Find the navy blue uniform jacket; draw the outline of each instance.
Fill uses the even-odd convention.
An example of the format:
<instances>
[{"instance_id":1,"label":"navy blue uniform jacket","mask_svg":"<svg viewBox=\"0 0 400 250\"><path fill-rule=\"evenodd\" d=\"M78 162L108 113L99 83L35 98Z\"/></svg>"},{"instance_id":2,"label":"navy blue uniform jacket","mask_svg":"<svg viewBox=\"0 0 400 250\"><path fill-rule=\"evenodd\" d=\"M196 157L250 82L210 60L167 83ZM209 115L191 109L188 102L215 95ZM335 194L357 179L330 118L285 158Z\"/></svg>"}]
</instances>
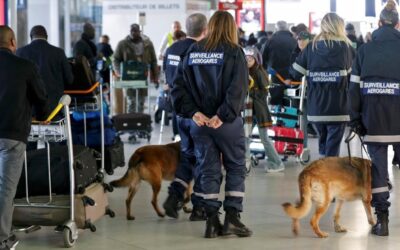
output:
<instances>
[{"instance_id":1,"label":"navy blue uniform jacket","mask_svg":"<svg viewBox=\"0 0 400 250\"><path fill-rule=\"evenodd\" d=\"M24 142L26 143L31 128L32 112L31 107L34 106L36 111L36 119L45 121L47 113L47 96L45 88L41 80L37 69L33 63L25 59L15 56L10 50L6 49L0 48L0 110L1 114L0 125L0 138L9 139Z\"/></svg>"},{"instance_id":2,"label":"navy blue uniform jacket","mask_svg":"<svg viewBox=\"0 0 400 250\"><path fill-rule=\"evenodd\" d=\"M173 103L176 113L182 117L191 118L198 110L209 117L216 115L224 122L232 122L238 117L243 109L245 96L247 92L248 80L249 74L245 57L241 47L232 48L226 45L222 45L218 48L212 51L205 51L203 44L205 40L194 44L189 49L183 61L179 64L173 84L172 95Z\"/></svg>"},{"instance_id":3,"label":"navy blue uniform jacket","mask_svg":"<svg viewBox=\"0 0 400 250\"><path fill-rule=\"evenodd\" d=\"M387 144L396 143L400 143L400 124L399 120L400 108L400 72L399 68L400 64L400 32L392 28L383 26L373 32L371 42L365 44L359 48L353 67L349 93L351 121L353 123L362 122L367 132L364 141L368 143L382 143Z\"/></svg>"},{"instance_id":4,"label":"navy blue uniform jacket","mask_svg":"<svg viewBox=\"0 0 400 250\"><path fill-rule=\"evenodd\" d=\"M166 51L163 62L163 68L165 72L166 79L166 83L172 88L173 81L175 74L177 67L178 69L179 62L183 59L186 54L187 51L192 44L196 42L195 40L190 38L183 39L185 40L174 42Z\"/></svg>"},{"instance_id":5,"label":"navy blue uniform jacket","mask_svg":"<svg viewBox=\"0 0 400 250\"><path fill-rule=\"evenodd\" d=\"M73 82L73 75L71 67L68 62L63 50L51 45L46 40L38 39L33 41L28 45L18 49L16 54L21 57L33 61L39 69L40 74L46 88L48 94L50 110L54 109L57 105L64 91L64 86Z\"/></svg>"},{"instance_id":6,"label":"navy blue uniform jacket","mask_svg":"<svg viewBox=\"0 0 400 250\"><path fill-rule=\"evenodd\" d=\"M352 60L353 56L353 47L342 41L331 41L329 46L328 41L322 41L316 42L316 48L313 48L313 44L311 41L308 45L296 60L292 67L292 72L293 79L299 79L302 75L306 75L307 83L307 117L309 122L332 123L348 122L350 118L347 103L347 99L349 75L351 71Z\"/></svg>"}]
</instances>

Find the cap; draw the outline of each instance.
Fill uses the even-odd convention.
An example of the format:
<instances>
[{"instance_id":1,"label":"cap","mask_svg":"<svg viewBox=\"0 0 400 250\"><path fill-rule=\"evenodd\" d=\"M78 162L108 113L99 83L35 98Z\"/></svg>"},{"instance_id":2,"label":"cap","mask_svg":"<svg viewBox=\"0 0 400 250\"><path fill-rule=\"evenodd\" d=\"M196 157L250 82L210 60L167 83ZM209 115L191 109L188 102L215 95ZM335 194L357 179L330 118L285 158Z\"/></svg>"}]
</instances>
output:
<instances>
[{"instance_id":1,"label":"cap","mask_svg":"<svg viewBox=\"0 0 400 250\"><path fill-rule=\"evenodd\" d=\"M308 27L303 23L299 23L298 25L294 26L291 27L291 31L294 33L298 34L303 31L308 31Z\"/></svg>"},{"instance_id":2,"label":"cap","mask_svg":"<svg viewBox=\"0 0 400 250\"><path fill-rule=\"evenodd\" d=\"M262 63L262 56L259 50L255 47L246 47L244 50L245 55L248 56L252 56L256 61L258 65L261 65Z\"/></svg>"},{"instance_id":3,"label":"cap","mask_svg":"<svg viewBox=\"0 0 400 250\"><path fill-rule=\"evenodd\" d=\"M303 31L299 33L298 36L298 40L302 40L311 39L311 35L310 33L306 31Z\"/></svg>"},{"instance_id":4,"label":"cap","mask_svg":"<svg viewBox=\"0 0 400 250\"><path fill-rule=\"evenodd\" d=\"M348 23L347 25L346 23L345 30L348 31L354 31L355 29L354 25L350 23Z\"/></svg>"}]
</instances>

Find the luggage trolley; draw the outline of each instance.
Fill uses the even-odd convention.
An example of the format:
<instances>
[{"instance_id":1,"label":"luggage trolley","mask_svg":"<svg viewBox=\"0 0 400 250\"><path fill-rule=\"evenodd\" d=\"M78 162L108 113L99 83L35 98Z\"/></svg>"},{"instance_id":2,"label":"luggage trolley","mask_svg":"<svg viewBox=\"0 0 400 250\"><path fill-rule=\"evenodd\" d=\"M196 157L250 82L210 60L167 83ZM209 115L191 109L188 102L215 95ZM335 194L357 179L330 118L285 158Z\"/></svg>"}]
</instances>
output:
<instances>
[{"instance_id":1,"label":"luggage trolley","mask_svg":"<svg viewBox=\"0 0 400 250\"><path fill-rule=\"evenodd\" d=\"M100 139L101 149L100 156L101 164L100 171L101 175L100 179L104 177L105 148L104 137L104 121L103 98L103 93L101 84L97 81L91 88L84 90L65 90L64 93L70 95L72 99L71 101L70 110L73 111L82 112L83 116L84 138L84 145L87 146L87 112L91 112L100 111ZM108 187L110 192L112 192L112 186ZM98 88L99 94L95 94Z\"/></svg>"},{"instance_id":2,"label":"luggage trolley","mask_svg":"<svg viewBox=\"0 0 400 250\"><path fill-rule=\"evenodd\" d=\"M271 129L268 129L268 134L274 141L274 145L277 153L286 157L291 156L296 156L297 160L303 165L308 163L310 159L310 151L308 148L304 148L303 144L304 140L304 133L307 133L307 128L303 128L303 110L305 97L306 83L303 77L302 82L295 83L298 87L285 90L285 98L289 99L290 107L276 107L275 109L271 109L275 122L278 126L274 125ZM252 162L253 166L258 164L258 159L261 159L265 157L264 149L259 138L257 126L252 131L252 141L250 145L250 149ZM297 109L292 107L293 103L299 101L299 108Z\"/></svg>"},{"instance_id":3,"label":"luggage trolley","mask_svg":"<svg viewBox=\"0 0 400 250\"><path fill-rule=\"evenodd\" d=\"M57 218L49 218L45 221L37 221L36 226L32 226L18 231L34 231L40 228L38 225L51 226L57 226L60 231L62 230L64 241L64 245L67 247L72 247L78 238L78 228L75 222L75 215L74 184L75 180L74 165L74 158L69 110L69 106L71 99L69 95L64 95L60 100L59 104L46 120L50 124L46 125L42 125L36 122L32 124L32 126L28 141L33 142L44 142L47 146L47 151L48 159L50 159L50 150L49 143L66 141L68 149L69 169L69 180L70 184L69 197L67 205L57 205L53 203L53 198L51 186L50 161L48 161L49 181L49 193L48 200L35 201L29 197L27 159L26 152L25 155L25 162L24 167L25 175L26 193L25 202L22 201L25 199L19 199L15 200L14 205L15 208L13 222L13 226L26 226L28 218L16 218L15 213L18 213L19 209L57 209L64 210L63 213L65 216ZM59 113L62 108L64 112L64 118L54 121L53 118ZM64 211L69 210L68 214Z\"/></svg>"},{"instance_id":4,"label":"luggage trolley","mask_svg":"<svg viewBox=\"0 0 400 250\"><path fill-rule=\"evenodd\" d=\"M119 134L125 133L130 133L129 142L133 143L137 143L137 138L145 138L150 143L152 129L151 125L150 108L150 103L149 78L149 74L144 78L140 77L142 72L144 63L134 62L128 61L128 63L137 64L140 70L129 70L127 74L131 74L133 80L123 80L123 78L118 78L112 69L110 72L110 88L114 95L114 97L112 93L110 96L110 103L113 103L115 96L115 89L122 89L123 93L123 100L122 104L123 109L122 114L116 114L113 112L114 127L115 126ZM126 89L135 89L135 95L136 113L128 114L126 112ZM138 113L139 91L141 89L147 89L147 102L148 110L149 114L144 114ZM149 70L149 66L146 65L147 73Z\"/></svg>"}]
</instances>

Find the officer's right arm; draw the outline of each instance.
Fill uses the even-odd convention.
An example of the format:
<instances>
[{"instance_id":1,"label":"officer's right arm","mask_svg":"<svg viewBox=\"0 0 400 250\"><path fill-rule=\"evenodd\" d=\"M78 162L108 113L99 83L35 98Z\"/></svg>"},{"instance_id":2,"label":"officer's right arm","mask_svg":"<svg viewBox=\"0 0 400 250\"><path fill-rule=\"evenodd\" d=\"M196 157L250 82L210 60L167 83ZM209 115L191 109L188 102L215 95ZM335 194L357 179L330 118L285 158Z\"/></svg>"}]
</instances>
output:
<instances>
[{"instance_id":1,"label":"officer's right arm","mask_svg":"<svg viewBox=\"0 0 400 250\"><path fill-rule=\"evenodd\" d=\"M190 78L185 71L184 66L185 59L180 62L176 71L173 82L173 87L171 93L172 101L175 112L180 116L187 118L192 118L195 113L199 111L199 109L193 100L194 99L190 91L190 83L191 79Z\"/></svg>"},{"instance_id":2,"label":"officer's right arm","mask_svg":"<svg viewBox=\"0 0 400 250\"><path fill-rule=\"evenodd\" d=\"M360 85L361 81L360 77L361 75L361 69L362 53L360 50L359 53L357 53L356 57L353 63L351 76L350 77L350 81L348 95L348 104L350 116L350 125L351 127L355 127L356 125L361 124L361 113L362 109L361 102Z\"/></svg>"}]
</instances>

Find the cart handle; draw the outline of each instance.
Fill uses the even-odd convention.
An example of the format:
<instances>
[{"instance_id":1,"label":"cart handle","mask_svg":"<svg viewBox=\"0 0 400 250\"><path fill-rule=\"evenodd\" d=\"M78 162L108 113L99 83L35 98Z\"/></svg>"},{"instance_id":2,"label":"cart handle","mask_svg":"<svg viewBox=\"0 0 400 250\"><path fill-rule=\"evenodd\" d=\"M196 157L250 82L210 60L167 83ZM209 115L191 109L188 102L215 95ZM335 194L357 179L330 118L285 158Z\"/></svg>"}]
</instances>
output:
<instances>
[{"instance_id":1,"label":"cart handle","mask_svg":"<svg viewBox=\"0 0 400 250\"><path fill-rule=\"evenodd\" d=\"M92 92L98 87L100 83L98 82L96 82L92 87L86 90L65 90L64 93L67 94L82 94L82 95L91 93Z\"/></svg>"},{"instance_id":2,"label":"cart handle","mask_svg":"<svg viewBox=\"0 0 400 250\"><path fill-rule=\"evenodd\" d=\"M268 70L268 74L269 72L270 74L275 76L283 83L287 80L283 78L281 74L278 73L275 69L271 68L269 68ZM300 85L303 83L300 81L291 81L290 85Z\"/></svg>"},{"instance_id":3,"label":"cart handle","mask_svg":"<svg viewBox=\"0 0 400 250\"><path fill-rule=\"evenodd\" d=\"M60 111L64 106L68 106L71 102L71 97L68 95L63 95L60 99L58 104L55 108L50 114L44 122L45 123L49 123ZM38 121L34 120L32 122L33 124L37 124L42 123L42 121Z\"/></svg>"}]
</instances>

